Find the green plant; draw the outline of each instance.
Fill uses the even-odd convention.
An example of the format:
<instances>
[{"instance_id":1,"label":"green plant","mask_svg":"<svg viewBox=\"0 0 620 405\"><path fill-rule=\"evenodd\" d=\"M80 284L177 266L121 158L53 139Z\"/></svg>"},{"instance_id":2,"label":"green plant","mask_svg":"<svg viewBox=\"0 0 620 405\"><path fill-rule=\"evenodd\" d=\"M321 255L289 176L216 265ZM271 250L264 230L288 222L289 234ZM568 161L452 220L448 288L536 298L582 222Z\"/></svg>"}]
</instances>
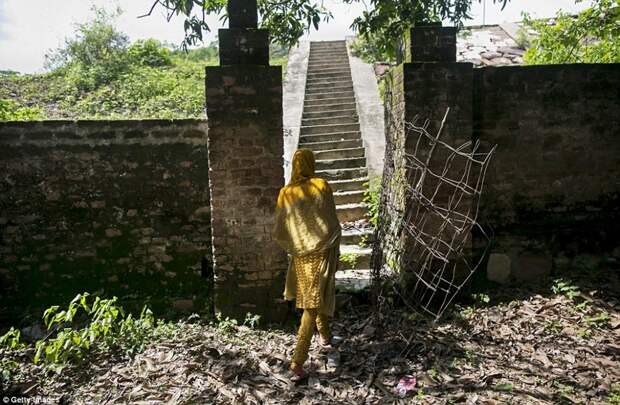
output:
<instances>
[{"instance_id":1,"label":"green plant","mask_svg":"<svg viewBox=\"0 0 620 405\"><path fill-rule=\"evenodd\" d=\"M613 383L609 392L607 400L608 404L613 405L620 405L620 383Z\"/></svg>"},{"instance_id":2,"label":"green plant","mask_svg":"<svg viewBox=\"0 0 620 405\"><path fill-rule=\"evenodd\" d=\"M591 6L582 11L575 16L561 11L557 13L552 24L545 20L534 20L527 13L523 13L523 20L524 26L538 33L531 41L530 46L523 57L526 64L588 63L620 63L620 9L616 0L593 0ZM577 4L583 0L577 0Z\"/></svg>"},{"instance_id":3,"label":"green plant","mask_svg":"<svg viewBox=\"0 0 620 405\"><path fill-rule=\"evenodd\" d=\"M144 40L139 40L132 44L127 50L127 60L131 63L140 65L153 67L168 66L172 64L172 58L171 60L170 50L162 46L160 42L154 39L148 39Z\"/></svg>"},{"instance_id":4,"label":"green plant","mask_svg":"<svg viewBox=\"0 0 620 405\"><path fill-rule=\"evenodd\" d=\"M366 11L352 22L351 28L358 32L360 36L368 39L379 51L382 61L394 57L396 52L396 44L408 27L421 23L448 20L460 27L463 21L469 19L472 0L428 0L412 1L390 0L372 0L366 4ZM318 30L321 21L328 22L333 16L323 3L309 0L294 0L286 1L258 0L258 9L261 28L268 29L271 35L272 41L289 47L295 45L300 37L312 27ZM153 6L148 15L157 7L164 10L169 21L174 16L182 15L185 19L183 25L186 34L182 44L184 49L203 40L203 32L211 31L206 19L209 14L218 15L223 11L226 4L225 0L159 0L153 2ZM493 0L494 3L501 3L503 8L509 0ZM362 0L343 0L347 4L358 3Z\"/></svg>"},{"instance_id":5,"label":"green plant","mask_svg":"<svg viewBox=\"0 0 620 405\"><path fill-rule=\"evenodd\" d=\"M233 334L237 329L238 323L236 319L228 318L230 317L222 318L221 312L216 313L216 318L217 328L222 332L226 334Z\"/></svg>"},{"instance_id":6,"label":"green plant","mask_svg":"<svg viewBox=\"0 0 620 405\"><path fill-rule=\"evenodd\" d=\"M510 383L499 383L495 385L495 389L499 391L512 391L513 389L513 385Z\"/></svg>"},{"instance_id":7,"label":"green plant","mask_svg":"<svg viewBox=\"0 0 620 405\"><path fill-rule=\"evenodd\" d=\"M601 311L599 314L593 317L586 317L585 320L587 326L590 327L605 327L609 325L610 321L610 317L607 311Z\"/></svg>"},{"instance_id":8,"label":"green plant","mask_svg":"<svg viewBox=\"0 0 620 405\"><path fill-rule=\"evenodd\" d=\"M243 325L249 326L249 327L253 329L259 325L260 320L261 316L259 315L254 315L248 312L244 321Z\"/></svg>"},{"instance_id":9,"label":"green plant","mask_svg":"<svg viewBox=\"0 0 620 405\"><path fill-rule=\"evenodd\" d=\"M354 268L357 262L357 260L359 256L359 254L355 253L341 253L340 256L340 260L352 268Z\"/></svg>"},{"instance_id":10,"label":"green plant","mask_svg":"<svg viewBox=\"0 0 620 405\"><path fill-rule=\"evenodd\" d=\"M362 234L358 243L358 247L359 246L363 248L368 246L368 244L369 238L367 234Z\"/></svg>"},{"instance_id":11,"label":"green plant","mask_svg":"<svg viewBox=\"0 0 620 405\"><path fill-rule=\"evenodd\" d=\"M490 300L490 298L488 294L482 293L476 293L471 295L472 299L476 302L477 305L484 305L489 304Z\"/></svg>"},{"instance_id":12,"label":"green plant","mask_svg":"<svg viewBox=\"0 0 620 405\"><path fill-rule=\"evenodd\" d=\"M19 370L19 363L15 361L4 358L0 359L0 387L4 387L9 386L15 375Z\"/></svg>"},{"instance_id":13,"label":"green plant","mask_svg":"<svg viewBox=\"0 0 620 405\"><path fill-rule=\"evenodd\" d=\"M92 7L95 16L93 20L76 26L76 37L65 39L65 45L51 52L46 55L46 68L51 69L63 68L78 88L83 89L94 89L100 86L111 82L127 69L125 54L128 43L127 35L117 30L114 25L114 21L121 13L120 8L111 14L102 8Z\"/></svg>"},{"instance_id":14,"label":"green plant","mask_svg":"<svg viewBox=\"0 0 620 405\"><path fill-rule=\"evenodd\" d=\"M560 320L555 319L553 320L547 320L546 319L544 329L554 334L556 334L562 331L563 327L563 326Z\"/></svg>"},{"instance_id":15,"label":"green plant","mask_svg":"<svg viewBox=\"0 0 620 405\"><path fill-rule=\"evenodd\" d=\"M46 326L51 332L55 332L55 337L48 340L41 340L36 342L34 360L35 364L42 360L47 363L61 364L82 359L96 343L101 350L120 350L128 355L132 355L142 350L148 340L154 336L154 327L155 321L151 312L145 305L139 318L134 319L131 314L124 316L124 309L117 305L117 296L110 299L103 299L97 296L92 301L90 293L83 293L77 295L69 304L67 308L61 310L59 306L52 306L44 312L43 319ZM84 325L81 329L76 324Z\"/></svg>"},{"instance_id":16,"label":"green plant","mask_svg":"<svg viewBox=\"0 0 620 405\"><path fill-rule=\"evenodd\" d=\"M563 295L572 300L581 295L579 288L573 284L571 282L561 278L553 280L551 289L554 294Z\"/></svg>"},{"instance_id":17,"label":"green plant","mask_svg":"<svg viewBox=\"0 0 620 405\"><path fill-rule=\"evenodd\" d=\"M362 184L365 188L363 196L363 201L367 206L367 216L370 222L373 226L377 226L379 212L380 198L380 177L375 177L366 182Z\"/></svg>"},{"instance_id":18,"label":"green plant","mask_svg":"<svg viewBox=\"0 0 620 405\"><path fill-rule=\"evenodd\" d=\"M26 346L20 341L21 337L21 332L17 329L11 327L7 333L0 337L0 348L11 350L21 349Z\"/></svg>"},{"instance_id":19,"label":"green plant","mask_svg":"<svg viewBox=\"0 0 620 405\"><path fill-rule=\"evenodd\" d=\"M0 121L18 121L37 120L43 118L43 114L41 109L36 107L20 107L18 103L12 100L8 99L0 99Z\"/></svg>"}]
</instances>

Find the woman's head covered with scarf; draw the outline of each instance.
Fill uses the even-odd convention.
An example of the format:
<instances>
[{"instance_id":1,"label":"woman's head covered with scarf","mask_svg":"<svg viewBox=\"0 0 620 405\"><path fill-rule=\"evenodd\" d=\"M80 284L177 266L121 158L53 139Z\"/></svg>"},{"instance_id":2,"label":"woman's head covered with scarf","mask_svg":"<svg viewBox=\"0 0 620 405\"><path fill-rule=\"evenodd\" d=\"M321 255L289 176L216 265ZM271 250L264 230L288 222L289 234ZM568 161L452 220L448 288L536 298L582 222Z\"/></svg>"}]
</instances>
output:
<instances>
[{"instance_id":1,"label":"woman's head covered with scarf","mask_svg":"<svg viewBox=\"0 0 620 405\"><path fill-rule=\"evenodd\" d=\"M298 149L294 154L292 161L292 171L291 178L289 184L293 184L301 182L306 180L314 176L315 170L315 159L314 155L312 151L308 149Z\"/></svg>"}]
</instances>

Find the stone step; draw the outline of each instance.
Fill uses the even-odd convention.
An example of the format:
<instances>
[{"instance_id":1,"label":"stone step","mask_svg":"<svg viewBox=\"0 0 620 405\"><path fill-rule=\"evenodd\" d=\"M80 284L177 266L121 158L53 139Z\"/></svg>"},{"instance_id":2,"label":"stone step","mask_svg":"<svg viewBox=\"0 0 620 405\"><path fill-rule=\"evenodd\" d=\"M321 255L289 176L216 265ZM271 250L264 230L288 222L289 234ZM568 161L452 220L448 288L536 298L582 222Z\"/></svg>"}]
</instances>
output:
<instances>
[{"instance_id":1,"label":"stone step","mask_svg":"<svg viewBox=\"0 0 620 405\"><path fill-rule=\"evenodd\" d=\"M360 220L365 218L367 210L366 205L357 203L359 204L349 204L337 205L336 208L337 215L340 222L347 222Z\"/></svg>"},{"instance_id":2,"label":"stone step","mask_svg":"<svg viewBox=\"0 0 620 405\"><path fill-rule=\"evenodd\" d=\"M326 40L322 41L312 41L310 42L310 46L323 46L327 47L328 46L341 45L346 44L346 40Z\"/></svg>"},{"instance_id":3,"label":"stone step","mask_svg":"<svg viewBox=\"0 0 620 405\"><path fill-rule=\"evenodd\" d=\"M335 159L350 158L363 158L365 155L365 149L362 147L358 148L348 148L328 150L318 151L314 152L315 158L317 160Z\"/></svg>"},{"instance_id":4,"label":"stone step","mask_svg":"<svg viewBox=\"0 0 620 405\"><path fill-rule=\"evenodd\" d=\"M327 54L339 53L343 53L346 54L347 52L346 46L333 46L331 47L326 47L322 48L310 47L310 55Z\"/></svg>"},{"instance_id":5,"label":"stone step","mask_svg":"<svg viewBox=\"0 0 620 405\"><path fill-rule=\"evenodd\" d=\"M336 67L334 66L345 68L349 68L349 63L347 58L330 59L321 58L323 59L309 60L307 68L308 74L316 69L324 69L330 67Z\"/></svg>"},{"instance_id":6,"label":"stone step","mask_svg":"<svg viewBox=\"0 0 620 405\"><path fill-rule=\"evenodd\" d=\"M325 125L303 126L300 127L300 135L310 135L327 134L343 132L360 131L360 127L359 123L353 123L349 124L331 124Z\"/></svg>"},{"instance_id":7,"label":"stone step","mask_svg":"<svg viewBox=\"0 0 620 405\"><path fill-rule=\"evenodd\" d=\"M320 102L315 105L310 105L306 104L304 108L304 113L314 113L334 111L343 110L348 110L355 109L356 107L355 99L350 99L350 101L342 103L333 103L335 104Z\"/></svg>"},{"instance_id":8,"label":"stone step","mask_svg":"<svg viewBox=\"0 0 620 405\"><path fill-rule=\"evenodd\" d=\"M331 124L354 124L359 122L357 115L353 116L349 115L348 116L344 115L346 116L342 116L319 118L312 118L302 119L302 126L330 125Z\"/></svg>"},{"instance_id":9,"label":"stone step","mask_svg":"<svg viewBox=\"0 0 620 405\"><path fill-rule=\"evenodd\" d=\"M305 97L305 102L312 101L329 99L338 98L343 98L347 97L350 98L354 98L354 91L347 91L339 92L336 91L332 92L332 91L320 93L308 94Z\"/></svg>"},{"instance_id":10,"label":"stone step","mask_svg":"<svg viewBox=\"0 0 620 405\"><path fill-rule=\"evenodd\" d=\"M299 147L307 148L313 151L329 150L333 149L356 148L362 147L362 139L351 139L349 140L331 141L309 142L303 142L302 143L300 139Z\"/></svg>"},{"instance_id":11,"label":"stone step","mask_svg":"<svg viewBox=\"0 0 620 405\"><path fill-rule=\"evenodd\" d=\"M343 83L350 83L352 80L352 79L350 75L345 77L320 77L316 78L312 77L308 77L306 81L306 86L315 85L329 84L333 84L334 82Z\"/></svg>"},{"instance_id":12,"label":"stone step","mask_svg":"<svg viewBox=\"0 0 620 405\"><path fill-rule=\"evenodd\" d=\"M302 118L302 119L323 118L333 117L350 116L357 116L357 112L356 109L336 109L338 110L333 110L313 112L304 112Z\"/></svg>"},{"instance_id":13,"label":"stone step","mask_svg":"<svg viewBox=\"0 0 620 405\"><path fill-rule=\"evenodd\" d=\"M327 68L335 66L347 65L349 64L348 59L342 58L342 60L335 63L325 62L319 61L315 61L311 63L309 61L307 68L308 72L309 71L316 69L320 69Z\"/></svg>"},{"instance_id":14,"label":"stone step","mask_svg":"<svg viewBox=\"0 0 620 405\"><path fill-rule=\"evenodd\" d=\"M351 190L353 191L348 191L334 192L334 196L335 204L358 204L363 202L364 190Z\"/></svg>"},{"instance_id":15,"label":"stone step","mask_svg":"<svg viewBox=\"0 0 620 405\"><path fill-rule=\"evenodd\" d=\"M316 173L319 177L322 177L328 181L333 180L337 180L354 179L368 176L367 175L367 170L364 166L364 168L348 168L329 170L317 170Z\"/></svg>"},{"instance_id":16,"label":"stone step","mask_svg":"<svg viewBox=\"0 0 620 405\"><path fill-rule=\"evenodd\" d=\"M299 141L300 145L308 143L333 142L348 140L354 140L361 139L361 135L359 131L348 131L344 132L336 132L323 134L307 135L300 136ZM345 149L343 148L336 148L339 149Z\"/></svg>"},{"instance_id":17,"label":"stone step","mask_svg":"<svg viewBox=\"0 0 620 405\"><path fill-rule=\"evenodd\" d=\"M334 92L352 92L354 89L352 83L347 83L341 82L343 83L339 83L328 85L313 85L305 87L305 94L308 95L319 93Z\"/></svg>"},{"instance_id":18,"label":"stone step","mask_svg":"<svg viewBox=\"0 0 620 405\"><path fill-rule=\"evenodd\" d=\"M357 190L365 189L364 183L368 182L368 177L359 177L359 178L339 180L329 180L329 184L334 192Z\"/></svg>"},{"instance_id":19,"label":"stone step","mask_svg":"<svg viewBox=\"0 0 620 405\"><path fill-rule=\"evenodd\" d=\"M330 90L336 88L343 88L348 87L353 89L353 83L344 81L335 81L331 82L316 84L310 84L305 87L305 91L306 93L310 91L317 92L325 92L325 90Z\"/></svg>"},{"instance_id":20,"label":"stone step","mask_svg":"<svg viewBox=\"0 0 620 405\"><path fill-rule=\"evenodd\" d=\"M340 292L351 292L355 293L369 289L371 284L371 269L360 269L348 270L344 270L338 270L336 273L336 290Z\"/></svg>"},{"instance_id":21,"label":"stone step","mask_svg":"<svg viewBox=\"0 0 620 405\"><path fill-rule=\"evenodd\" d=\"M310 74L323 73L344 72L349 72L350 70L349 66L348 65L344 65L338 64L340 65L334 65L327 67L313 67L309 69L307 73Z\"/></svg>"},{"instance_id":22,"label":"stone step","mask_svg":"<svg viewBox=\"0 0 620 405\"><path fill-rule=\"evenodd\" d=\"M358 230L346 231L342 230L341 244L347 245L360 245L364 239L366 245L369 246L372 242L374 232L371 230L364 230L362 231Z\"/></svg>"},{"instance_id":23,"label":"stone step","mask_svg":"<svg viewBox=\"0 0 620 405\"><path fill-rule=\"evenodd\" d=\"M333 72L315 73L307 73L307 83L317 79L321 79L344 80L353 80L349 69L338 71Z\"/></svg>"},{"instance_id":24,"label":"stone step","mask_svg":"<svg viewBox=\"0 0 620 405\"><path fill-rule=\"evenodd\" d=\"M327 51L310 51L310 56L308 56L308 62L312 62L322 60L336 60L349 61L349 56L346 51L339 51L335 50L331 52Z\"/></svg>"},{"instance_id":25,"label":"stone step","mask_svg":"<svg viewBox=\"0 0 620 405\"><path fill-rule=\"evenodd\" d=\"M336 159L320 160L316 160L315 166L317 170L345 169L346 168L364 168L366 165L366 160L363 156L362 158L354 158Z\"/></svg>"},{"instance_id":26,"label":"stone step","mask_svg":"<svg viewBox=\"0 0 620 405\"><path fill-rule=\"evenodd\" d=\"M312 107L324 105L335 104L345 104L355 103L356 101L354 97L348 96L350 97L337 97L325 99L309 100L304 101L304 110L307 110L308 107Z\"/></svg>"}]
</instances>

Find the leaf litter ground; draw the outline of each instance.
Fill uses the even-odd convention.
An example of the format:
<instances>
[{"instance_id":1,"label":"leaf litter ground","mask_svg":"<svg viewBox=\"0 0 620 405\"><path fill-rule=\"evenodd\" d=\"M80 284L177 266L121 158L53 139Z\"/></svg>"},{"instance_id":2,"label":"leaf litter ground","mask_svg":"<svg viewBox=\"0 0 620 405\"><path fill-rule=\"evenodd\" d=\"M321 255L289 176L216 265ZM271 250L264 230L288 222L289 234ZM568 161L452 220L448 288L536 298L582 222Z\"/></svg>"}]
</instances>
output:
<instances>
[{"instance_id":1,"label":"leaf litter ground","mask_svg":"<svg viewBox=\"0 0 620 405\"><path fill-rule=\"evenodd\" d=\"M490 293L489 303L456 306L446 319L435 323L400 309L394 309L374 323L369 306L345 304L332 324L334 332L345 339L335 350L321 351L315 336L307 366L311 377L297 386L288 381L286 372L295 342L295 330L291 328L263 330L240 326L219 327L205 322L187 320L177 323L172 336L152 343L145 351L133 357L94 355L81 365L66 366L59 375L32 364L28 350L1 354L21 363L21 385L12 389L29 390L29 394L47 395L62 403L201 404L218 403L261 404L401 403L532 404L572 403L615 403L620 397L619 337L620 333L619 286L617 273L610 271L596 277L571 279L580 286L577 294L552 293L551 281L538 289L500 288ZM398 383L406 374L416 377L416 386L402 399L394 391Z\"/></svg>"}]
</instances>

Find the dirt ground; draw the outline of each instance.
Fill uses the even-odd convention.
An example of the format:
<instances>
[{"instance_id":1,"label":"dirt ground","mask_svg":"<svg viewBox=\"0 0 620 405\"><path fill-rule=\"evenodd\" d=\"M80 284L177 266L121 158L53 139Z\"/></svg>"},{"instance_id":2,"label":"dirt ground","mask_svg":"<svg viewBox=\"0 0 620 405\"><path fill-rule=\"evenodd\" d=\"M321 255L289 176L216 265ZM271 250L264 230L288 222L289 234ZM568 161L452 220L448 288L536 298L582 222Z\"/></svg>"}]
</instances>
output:
<instances>
[{"instance_id":1,"label":"dirt ground","mask_svg":"<svg viewBox=\"0 0 620 405\"><path fill-rule=\"evenodd\" d=\"M227 322L207 323L193 317L176 324L174 335L154 343L133 358L94 355L81 365L67 366L59 375L32 364L30 351L1 353L23 363L21 384L12 386L11 390L29 390L30 395L45 395L60 403L203 404L237 403L242 404L355 404L424 403L511 404L603 403L620 404L620 315L619 284L617 270L545 282L537 289L503 287L456 306L442 321L433 322L403 309L394 309L375 321L368 306L346 304L332 323L334 332L345 339L335 350L321 352L314 338L307 367L311 377L296 386L289 382L286 374L295 341L295 327L256 329ZM401 398L395 388L403 376L413 376L416 384Z\"/></svg>"}]
</instances>

